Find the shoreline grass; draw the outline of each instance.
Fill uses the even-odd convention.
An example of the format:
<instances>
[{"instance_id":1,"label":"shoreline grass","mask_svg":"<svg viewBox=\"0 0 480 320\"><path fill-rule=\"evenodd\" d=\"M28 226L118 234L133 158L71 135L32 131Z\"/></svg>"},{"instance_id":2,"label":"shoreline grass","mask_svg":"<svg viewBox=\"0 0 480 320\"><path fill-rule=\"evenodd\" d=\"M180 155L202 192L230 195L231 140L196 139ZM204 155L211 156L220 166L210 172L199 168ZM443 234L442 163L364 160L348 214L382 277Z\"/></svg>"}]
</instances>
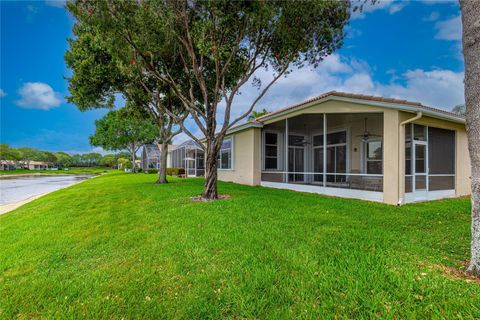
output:
<instances>
[{"instance_id":1,"label":"shoreline grass","mask_svg":"<svg viewBox=\"0 0 480 320\"><path fill-rule=\"evenodd\" d=\"M229 199L207 203L191 201L191 197L201 194L203 179L173 179L169 185L155 185L155 175L125 174L114 172L50 194L0 217L0 318L152 318L258 318L267 319L290 318L451 318L480 319L480 284L446 277L440 266L461 268L469 249L470 204L468 199L452 199L394 207L382 204L220 182L219 193L232 195Z\"/></svg>"}]
</instances>

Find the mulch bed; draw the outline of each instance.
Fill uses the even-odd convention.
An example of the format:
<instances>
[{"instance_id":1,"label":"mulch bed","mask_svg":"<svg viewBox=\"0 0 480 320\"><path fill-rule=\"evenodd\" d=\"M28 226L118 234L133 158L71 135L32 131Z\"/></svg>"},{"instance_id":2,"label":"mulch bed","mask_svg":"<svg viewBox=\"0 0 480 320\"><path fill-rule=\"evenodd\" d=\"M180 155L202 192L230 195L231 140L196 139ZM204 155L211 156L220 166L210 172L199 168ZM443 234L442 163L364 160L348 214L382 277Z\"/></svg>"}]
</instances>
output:
<instances>
[{"instance_id":1,"label":"mulch bed","mask_svg":"<svg viewBox=\"0 0 480 320\"><path fill-rule=\"evenodd\" d=\"M214 200L212 200L206 199L201 196L199 196L191 197L192 201L199 202L211 202L219 200L231 198L231 195L225 194L221 195L218 195L218 198Z\"/></svg>"}]
</instances>

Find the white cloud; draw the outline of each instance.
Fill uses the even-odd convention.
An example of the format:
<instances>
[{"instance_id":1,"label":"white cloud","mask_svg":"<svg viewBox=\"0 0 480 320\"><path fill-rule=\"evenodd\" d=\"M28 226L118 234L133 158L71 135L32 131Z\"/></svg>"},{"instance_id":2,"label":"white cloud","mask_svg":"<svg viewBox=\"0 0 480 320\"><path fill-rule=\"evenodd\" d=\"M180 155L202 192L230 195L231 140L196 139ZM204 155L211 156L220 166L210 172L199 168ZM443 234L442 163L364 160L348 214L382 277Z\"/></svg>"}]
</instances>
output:
<instances>
[{"instance_id":1,"label":"white cloud","mask_svg":"<svg viewBox=\"0 0 480 320\"><path fill-rule=\"evenodd\" d=\"M460 15L443 21L439 21L435 24L435 28L436 32L435 39L444 40L462 40L462 25Z\"/></svg>"},{"instance_id":2,"label":"white cloud","mask_svg":"<svg viewBox=\"0 0 480 320\"><path fill-rule=\"evenodd\" d=\"M424 21L436 21L440 16L440 15L438 11L434 11L430 13L431 14L425 17L421 19Z\"/></svg>"},{"instance_id":3,"label":"white cloud","mask_svg":"<svg viewBox=\"0 0 480 320\"><path fill-rule=\"evenodd\" d=\"M91 151L90 152L94 153L98 153L102 155L109 154L107 153L112 153L112 152L104 150L102 147L93 147Z\"/></svg>"},{"instance_id":4,"label":"white cloud","mask_svg":"<svg viewBox=\"0 0 480 320\"><path fill-rule=\"evenodd\" d=\"M5 91L2 89L0 89L0 98L5 97L7 95Z\"/></svg>"},{"instance_id":5,"label":"white cloud","mask_svg":"<svg viewBox=\"0 0 480 320\"><path fill-rule=\"evenodd\" d=\"M293 70L289 75L278 80L256 106L255 110L267 109L273 111L283 108L332 90L402 99L419 102L425 105L451 111L453 106L464 103L463 73L445 69L419 69L400 71L391 69L384 72L390 78L385 81L376 81L372 69L366 62L353 58L347 58L336 53L328 57L315 69L305 68ZM245 85L240 94L235 97L231 112L231 121L246 111L260 92L256 87ZM264 70L257 75L264 87L272 78L271 73ZM200 132L193 121L189 120L185 124L195 136L201 136ZM225 107L223 101L219 106L217 129L222 124ZM186 134L182 133L173 140L177 144L190 139Z\"/></svg>"},{"instance_id":6,"label":"white cloud","mask_svg":"<svg viewBox=\"0 0 480 320\"><path fill-rule=\"evenodd\" d=\"M271 88L254 109L259 110L263 108L271 111L297 103L301 101L331 90L342 91L351 93L368 94L417 101L429 106L442 108L449 111L453 106L464 102L463 94L463 72L456 72L449 70L438 69L428 70L419 69L406 71L402 73L391 70L386 72L390 77L389 81L385 82L376 81L369 65L363 61L352 58L348 59L338 54L333 54L323 61L318 68L313 70L305 68L295 70L285 78L280 78ZM251 87L247 87L242 90L242 94L236 97L232 112L232 119L246 111L259 93L258 89ZM265 86L272 75L264 71L258 75ZM220 108L220 113L222 117L224 108Z\"/></svg>"},{"instance_id":7,"label":"white cloud","mask_svg":"<svg viewBox=\"0 0 480 320\"><path fill-rule=\"evenodd\" d=\"M420 69L406 71L401 77L405 84L403 85L396 83L385 85L377 84L376 89L379 94L389 97L417 101L429 106L442 108L449 111L455 105L464 103L464 87L463 83L464 73L440 69L428 71Z\"/></svg>"},{"instance_id":8,"label":"white cloud","mask_svg":"<svg viewBox=\"0 0 480 320\"><path fill-rule=\"evenodd\" d=\"M366 14L379 10L383 10L388 12L390 14L394 14L400 11L409 4L407 1L383 0L377 1L375 2L358 0L353 2L353 5L362 5L362 11L358 10L351 13L351 19L361 19L365 18Z\"/></svg>"},{"instance_id":9,"label":"white cloud","mask_svg":"<svg viewBox=\"0 0 480 320\"><path fill-rule=\"evenodd\" d=\"M66 4L66 0L45 0L45 3L50 6L61 8L64 8Z\"/></svg>"},{"instance_id":10,"label":"white cloud","mask_svg":"<svg viewBox=\"0 0 480 320\"><path fill-rule=\"evenodd\" d=\"M402 10L408 3L405 1L403 2L396 2L391 4L388 9L389 14L394 14Z\"/></svg>"},{"instance_id":11,"label":"white cloud","mask_svg":"<svg viewBox=\"0 0 480 320\"><path fill-rule=\"evenodd\" d=\"M23 85L18 91L19 96L20 94L21 99L16 101L17 105L24 108L46 110L59 106L61 102L61 95L53 90L52 87L45 83L37 82L28 82Z\"/></svg>"}]
</instances>

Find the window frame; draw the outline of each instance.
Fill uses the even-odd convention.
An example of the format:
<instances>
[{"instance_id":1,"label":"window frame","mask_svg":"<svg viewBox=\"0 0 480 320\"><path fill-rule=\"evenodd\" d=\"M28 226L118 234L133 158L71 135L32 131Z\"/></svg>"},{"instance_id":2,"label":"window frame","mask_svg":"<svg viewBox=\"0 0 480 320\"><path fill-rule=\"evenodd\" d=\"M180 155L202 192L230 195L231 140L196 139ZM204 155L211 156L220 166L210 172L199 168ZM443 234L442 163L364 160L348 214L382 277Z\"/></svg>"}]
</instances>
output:
<instances>
[{"instance_id":1,"label":"window frame","mask_svg":"<svg viewBox=\"0 0 480 320\"><path fill-rule=\"evenodd\" d=\"M379 138L373 138L363 142L363 149L362 147L363 153L362 159L363 163L363 170L364 174L369 175L383 175L384 171L384 147L383 140L380 136ZM380 142L382 151L381 159L379 160L369 160L368 153L368 146L366 145L371 142ZM369 173L368 170L368 162L381 162L381 168L382 168L380 173Z\"/></svg>"},{"instance_id":2,"label":"window frame","mask_svg":"<svg viewBox=\"0 0 480 320\"><path fill-rule=\"evenodd\" d=\"M230 171L234 170L234 151L233 153L234 147L234 141L233 136L228 136L230 137L225 137L222 142L222 146L226 141L230 140L230 144L231 144L229 149L224 149L220 148L219 153L217 160L217 170L222 171ZM227 168L222 168L222 164L221 160L222 156L222 150L229 150L230 155L229 156L230 161L229 162L229 167Z\"/></svg>"},{"instance_id":3,"label":"window frame","mask_svg":"<svg viewBox=\"0 0 480 320\"><path fill-rule=\"evenodd\" d=\"M268 130L269 131L264 131L263 138L264 143L263 144L263 156L264 154L263 161L263 170L279 170L280 154L280 146L279 142L280 136L278 132L274 131L270 131ZM266 159L268 158L272 158L276 159L276 167L274 168L266 168ZM266 150L267 146L273 147L274 145L276 148L277 152L276 156L267 156L267 154ZM274 134L276 137L276 144L267 144L266 134Z\"/></svg>"}]
</instances>

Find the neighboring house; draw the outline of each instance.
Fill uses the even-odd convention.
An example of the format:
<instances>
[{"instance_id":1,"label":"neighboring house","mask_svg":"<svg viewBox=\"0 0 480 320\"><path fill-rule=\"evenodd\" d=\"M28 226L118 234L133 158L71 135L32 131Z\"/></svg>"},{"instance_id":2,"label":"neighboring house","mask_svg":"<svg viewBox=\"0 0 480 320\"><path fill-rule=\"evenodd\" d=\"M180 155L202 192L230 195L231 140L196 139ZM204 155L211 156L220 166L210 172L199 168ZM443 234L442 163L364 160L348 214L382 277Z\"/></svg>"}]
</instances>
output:
<instances>
[{"instance_id":1,"label":"neighboring house","mask_svg":"<svg viewBox=\"0 0 480 320\"><path fill-rule=\"evenodd\" d=\"M1 160L0 163L0 170L14 170L17 168L21 168L31 170L44 170L48 169L48 164L47 162L37 161L29 161L23 164L18 164L18 162L15 162L11 160Z\"/></svg>"},{"instance_id":2,"label":"neighboring house","mask_svg":"<svg viewBox=\"0 0 480 320\"><path fill-rule=\"evenodd\" d=\"M0 160L0 170L15 170L17 167L17 163L15 161L11 160Z\"/></svg>"},{"instance_id":3,"label":"neighboring house","mask_svg":"<svg viewBox=\"0 0 480 320\"><path fill-rule=\"evenodd\" d=\"M141 160L141 164L143 171L147 171L147 169L152 168L158 169L159 168L160 156L160 150L157 144L148 144L143 146Z\"/></svg>"},{"instance_id":4,"label":"neighboring house","mask_svg":"<svg viewBox=\"0 0 480 320\"><path fill-rule=\"evenodd\" d=\"M191 177L204 176L205 171L204 166L205 159L203 150L197 143L192 140L188 140L177 146L175 145L168 145L167 168L180 168L184 169L187 176ZM149 168L159 168L160 158L160 145L155 144L144 145L142 152L142 167L145 172Z\"/></svg>"},{"instance_id":5,"label":"neighboring house","mask_svg":"<svg viewBox=\"0 0 480 320\"><path fill-rule=\"evenodd\" d=\"M48 168L48 164L47 162L37 161L29 161L24 167L25 169L34 170L45 170Z\"/></svg>"},{"instance_id":6,"label":"neighboring house","mask_svg":"<svg viewBox=\"0 0 480 320\"><path fill-rule=\"evenodd\" d=\"M205 172L205 158L203 149L193 140L189 140L184 142L169 152L171 161L169 163L169 167L176 168L181 168L185 169L186 175L192 177L204 176Z\"/></svg>"},{"instance_id":7,"label":"neighboring house","mask_svg":"<svg viewBox=\"0 0 480 320\"><path fill-rule=\"evenodd\" d=\"M417 102L337 92L329 92L319 96L268 114L233 128L228 132L220 152L218 176L220 180L250 185L256 185L310 192L334 196L364 199L392 204L396 204L468 195L470 191L470 168L464 117L445 111L425 106Z\"/></svg>"}]
</instances>

